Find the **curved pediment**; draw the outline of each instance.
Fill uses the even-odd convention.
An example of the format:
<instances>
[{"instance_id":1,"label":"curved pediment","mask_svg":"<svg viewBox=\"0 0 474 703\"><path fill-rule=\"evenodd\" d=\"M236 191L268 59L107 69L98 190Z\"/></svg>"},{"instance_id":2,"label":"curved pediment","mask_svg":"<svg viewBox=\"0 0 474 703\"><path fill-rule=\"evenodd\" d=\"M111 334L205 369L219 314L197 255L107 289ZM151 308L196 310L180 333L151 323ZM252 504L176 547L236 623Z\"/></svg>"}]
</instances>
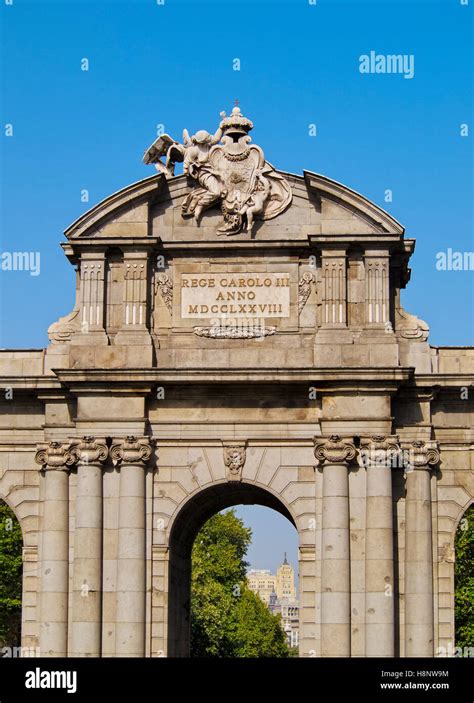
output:
<instances>
[{"instance_id":1,"label":"curved pediment","mask_svg":"<svg viewBox=\"0 0 474 703\"><path fill-rule=\"evenodd\" d=\"M222 209L216 204L205 211L199 223L193 218L183 217L183 206L197 188L185 174L166 179L161 173L134 183L109 196L79 218L65 232L66 237L73 240L81 238L105 238L109 239L158 237L163 241L193 241L226 240L230 242L248 239L263 240L282 239L307 241L308 237L347 235L371 235L382 234L403 235L404 227L381 208L353 190L327 177L308 171L302 176L274 170L274 175L286 183L291 193L291 200L282 212L267 220L256 218L253 232L245 231L228 235L219 231L222 221Z\"/></svg>"}]
</instances>

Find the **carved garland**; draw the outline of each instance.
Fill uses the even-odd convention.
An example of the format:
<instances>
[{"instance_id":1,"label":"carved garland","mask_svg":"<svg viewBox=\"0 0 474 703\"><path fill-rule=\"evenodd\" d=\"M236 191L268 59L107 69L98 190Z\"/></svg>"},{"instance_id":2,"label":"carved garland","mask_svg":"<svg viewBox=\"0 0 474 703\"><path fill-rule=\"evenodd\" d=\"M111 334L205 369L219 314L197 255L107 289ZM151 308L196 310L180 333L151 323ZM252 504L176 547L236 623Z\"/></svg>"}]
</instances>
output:
<instances>
[{"instance_id":1,"label":"carved garland","mask_svg":"<svg viewBox=\"0 0 474 703\"><path fill-rule=\"evenodd\" d=\"M276 331L276 327L247 326L226 326L199 327L194 327L193 331L197 336L218 339L244 339L259 338L274 335Z\"/></svg>"}]
</instances>

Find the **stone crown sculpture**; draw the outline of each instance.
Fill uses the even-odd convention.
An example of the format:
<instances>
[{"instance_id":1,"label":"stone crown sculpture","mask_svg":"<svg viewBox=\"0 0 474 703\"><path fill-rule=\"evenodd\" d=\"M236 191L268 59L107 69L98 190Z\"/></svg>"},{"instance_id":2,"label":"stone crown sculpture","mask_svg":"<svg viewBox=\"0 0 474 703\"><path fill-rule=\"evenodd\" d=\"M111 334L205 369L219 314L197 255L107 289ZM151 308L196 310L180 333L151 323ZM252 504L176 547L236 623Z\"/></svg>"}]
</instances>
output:
<instances>
[{"instance_id":1,"label":"stone crown sculpture","mask_svg":"<svg viewBox=\"0 0 474 703\"><path fill-rule=\"evenodd\" d=\"M182 203L182 217L195 217L198 226L205 210L220 202L224 220L217 232L224 235L238 234L245 229L251 233L256 217L267 220L275 217L285 210L292 200L292 193L289 183L265 159L262 149L255 145L250 145L251 138L248 133L253 129L253 123L242 114L236 105L229 116L222 112L220 126L213 135L204 130L200 130L190 137L186 128L183 132L183 144L179 143L166 134L161 135L145 152L143 159L146 164L154 163L158 171L168 178L174 176L175 163L182 162L184 173L198 186L193 188ZM165 163L160 159L166 155Z\"/></svg>"}]
</instances>

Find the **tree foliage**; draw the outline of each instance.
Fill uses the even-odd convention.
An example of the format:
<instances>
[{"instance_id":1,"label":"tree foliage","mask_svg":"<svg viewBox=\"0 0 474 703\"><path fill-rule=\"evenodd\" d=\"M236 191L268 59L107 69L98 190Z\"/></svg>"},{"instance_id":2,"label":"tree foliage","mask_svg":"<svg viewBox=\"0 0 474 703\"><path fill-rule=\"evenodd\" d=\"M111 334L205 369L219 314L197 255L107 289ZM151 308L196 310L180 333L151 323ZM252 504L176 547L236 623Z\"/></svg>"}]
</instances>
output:
<instances>
[{"instance_id":1,"label":"tree foliage","mask_svg":"<svg viewBox=\"0 0 474 703\"><path fill-rule=\"evenodd\" d=\"M247 563L245 557L251 541L251 532L235 514L234 510L216 515L206 522L199 532L195 540L192 553L191 656L212 657L289 657L290 653L279 617L272 614L258 596L248 589L246 578Z\"/></svg>"},{"instance_id":2,"label":"tree foliage","mask_svg":"<svg viewBox=\"0 0 474 703\"><path fill-rule=\"evenodd\" d=\"M13 512L4 501L0 501L0 646L19 646L21 633L21 606L22 584L22 536L20 526Z\"/></svg>"},{"instance_id":3,"label":"tree foliage","mask_svg":"<svg viewBox=\"0 0 474 703\"><path fill-rule=\"evenodd\" d=\"M474 647L474 506L471 506L460 521L455 540L455 636L456 646L463 647Z\"/></svg>"}]
</instances>

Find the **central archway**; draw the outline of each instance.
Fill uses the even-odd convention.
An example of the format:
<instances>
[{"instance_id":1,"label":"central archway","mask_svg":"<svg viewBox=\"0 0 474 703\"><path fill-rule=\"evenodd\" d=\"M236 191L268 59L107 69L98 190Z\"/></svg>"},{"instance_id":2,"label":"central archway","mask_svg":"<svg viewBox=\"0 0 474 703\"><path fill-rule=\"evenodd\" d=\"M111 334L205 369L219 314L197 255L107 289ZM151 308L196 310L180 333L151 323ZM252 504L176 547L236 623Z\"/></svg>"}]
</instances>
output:
<instances>
[{"instance_id":1,"label":"central archway","mask_svg":"<svg viewBox=\"0 0 474 703\"><path fill-rule=\"evenodd\" d=\"M169 538L168 596L168 625L167 648L169 657L189 657L190 653L191 557L192 547L197 534L204 523L211 517L222 510L241 504L256 504L273 509L287 518L297 530L296 523L287 506L269 490L254 484L242 482L224 482L201 490L189 498L177 514L172 525Z\"/></svg>"}]
</instances>

